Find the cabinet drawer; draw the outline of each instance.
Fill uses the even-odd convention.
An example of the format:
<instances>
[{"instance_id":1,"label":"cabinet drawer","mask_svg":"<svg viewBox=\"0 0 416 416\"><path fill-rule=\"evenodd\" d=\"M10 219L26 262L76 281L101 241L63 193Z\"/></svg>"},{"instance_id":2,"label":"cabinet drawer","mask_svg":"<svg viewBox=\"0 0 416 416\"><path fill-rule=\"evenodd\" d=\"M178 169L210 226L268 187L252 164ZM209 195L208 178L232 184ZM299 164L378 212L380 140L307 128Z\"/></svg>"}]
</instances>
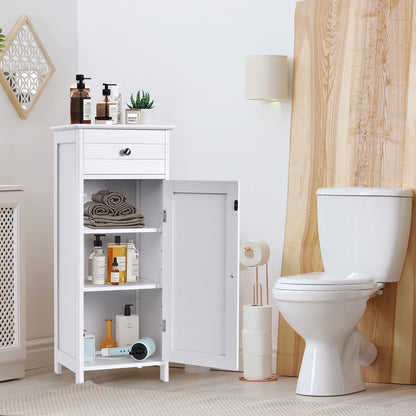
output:
<instances>
[{"instance_id":1,"label":"cabinet drawer","mask_svg":"<svg viewBox=\"0 0 416 416\"><path fill-rule=\"evenodd\" d=\"M84 136L84 174L99 175L142 175L164 175L166 172L166 151L165 134L161 131L143 131L139 133L131 131L125 131L121 134L116 131L106 131L105 137L96 137L93 131ZM125 135L125 133L135 133Z\"/></svg>"}]
</instances>

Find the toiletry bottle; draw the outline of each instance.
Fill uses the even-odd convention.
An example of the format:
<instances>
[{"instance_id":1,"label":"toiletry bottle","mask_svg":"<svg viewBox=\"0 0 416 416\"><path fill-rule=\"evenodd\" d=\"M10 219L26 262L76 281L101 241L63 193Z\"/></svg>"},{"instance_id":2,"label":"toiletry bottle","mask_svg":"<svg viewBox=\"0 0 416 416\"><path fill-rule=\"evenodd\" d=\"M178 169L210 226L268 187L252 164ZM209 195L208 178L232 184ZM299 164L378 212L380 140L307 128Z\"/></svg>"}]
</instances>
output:
<instances>
[{"instance_id":1,"label":"toiletry bottle","mask_svg":"<svg viewBox=\"0 0 416 416\"><path fill-rule=\"evenodd\" d=\"M100 349L118 347L117 343L112 336L112 320L110 319L106 319L105 321L106 329L106 333L105 338L101 341L100 345Z\"/></svg>"},{"instance_id":2,"label":"toiletry bottle","mask_svg":"<svg viewBox=\"0 0 416 416\"><path fill-rule=\"evenodd\" d=\"M95 240L93 244L93 248L89 255L88 262L88 281L90 281L94 284L105 284L106 278L106 259L105 254L102 247L102 242L100 237L105 236L104 234L95 234Z\"/></svg>"},{"instance_id":3,"label":"toiletry bottle","mask_svg":"<svg viewBox=\"0 0 416 416\"><path fill-rule=\"evenodd\" d=\"M110 89L110 99L115 103L109 105L110 116L112 119L112 124L121 124L122 122L122 97L120 92L120 88L119 84L112 84L111 88Z\"/></svg>"},{"instance_id":4,"label":"toiletry bottle","mask_svg":"<svg viewBox=\"0 0 416 416\"><path fill-rule=\"evenodd\" d=\"M118 285L120 281L120 275L118 267L117 257L114 257L114 258L111 269L110 276L110 284L113 285Z\"/></svg>"},{"instance_id":5,"label":"toiletry bottle","mask_svg":"<svg viewBox=\"0 0 416 416\"><path fill-rule=\"evenodd\" d=\"M95 339L94 335L90 334L89 335L85 329L83 334L84 340L84 362L90 362L95 361Z\"/></svg>"},{"instance_id":6,"label":"toiletry bottle","mask_svg":"<svg viewBox=\"0 0 416 416\"><path fill-rule=\"evenodd\" d=\"M111 269L113 257L117 259L119 273L120 275L120 283L126 283L126 267L127 245L124 243L120 243L121 239L120 236L115 236L115 243L108 244L108 263L107 282L110 283L111 281Z\"/></svg>"},{"instance_id":7,"label":"toiletry bottle","mask_svg":"<svg viewBox=\"0 0 416 416\"><path fill-rule=\"evenodd\" d=\"M91 78L86 78L81 74L76 74L77 84L77 88L72 94L70 98L70 106L71 124L91 124L91 99L89 93L85 88L85 84L83 81Z\"/></svg>"},{"instance_id":8,"label":"toiletry bottle","mask_svg":"<svg viewBox=\"0 0 416 416\"><path fill-rule=\"evenodd\" d=\"M139 282L139 259L140 255L133 242L133 239L127 239L127 271L126 282Z\"/></svg>"},{"instance_id":9,"label":"toiletry bottle","mask_svg":"<svg viewBox=\"0 0 416 416\"><path fill-rule=\"evenodd\" d=\"M104 87L102 91L103 97L97 102L96 111L96 119L95 117L96 124L112 124L112 119L110 115L110 105L115 105L114 101L109 98L110 92L109 86L114 84L103 83Z\"/></svg>"},{"instance_id":10,"label":"toiletry bottle","mask_svg":"<svg viewBox=\"0 0 416 416\"><path fill-rule=\"evenodd\" d=\"M131 345L139 340L139 316L135 314L131 315L131 308L132 304L126 304L124 310L124 315L116 315L116 340L118 345L122 347Z\"/></svg>"}]
</instances>

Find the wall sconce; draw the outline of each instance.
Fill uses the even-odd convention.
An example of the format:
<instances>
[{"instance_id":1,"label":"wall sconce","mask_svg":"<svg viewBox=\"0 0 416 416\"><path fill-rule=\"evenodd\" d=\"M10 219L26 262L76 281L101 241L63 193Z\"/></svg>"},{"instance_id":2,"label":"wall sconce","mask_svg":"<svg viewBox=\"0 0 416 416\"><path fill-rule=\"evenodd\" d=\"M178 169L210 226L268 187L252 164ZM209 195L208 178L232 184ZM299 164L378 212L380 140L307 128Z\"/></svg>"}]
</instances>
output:
<instances>
[{"instance_id":1,"label":"wall sconce","mask_svg":"<svg viewBox=\"0 0 416 416\"><path fill-rule=\"evenodd\" d=\"M246 99L257 100L279 100L288 98L288 67L287 56L277 55L251 55L246 57Z\"/></svg>"}]
</instances>

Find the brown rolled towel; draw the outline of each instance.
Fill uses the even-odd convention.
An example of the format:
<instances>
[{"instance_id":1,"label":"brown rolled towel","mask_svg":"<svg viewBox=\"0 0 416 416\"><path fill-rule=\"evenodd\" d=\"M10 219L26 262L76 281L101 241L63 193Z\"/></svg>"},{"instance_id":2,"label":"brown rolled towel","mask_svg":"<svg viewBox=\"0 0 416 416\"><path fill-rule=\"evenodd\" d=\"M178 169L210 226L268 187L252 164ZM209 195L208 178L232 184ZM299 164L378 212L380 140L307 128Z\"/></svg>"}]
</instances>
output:
<instances>
[{"instance_id":1,"label":"brown rolled towel","mask_svg":"<svg viewBox=\"0 0 416 416\"><path fill-rule=\"evenodd\" d=\"M112 215L104 216L94 216L84 217L84 225L90 228L141 228L145 227L144 216L140 213L136 213L127 215L119 216L110 216Z\"/></svg>"},{"instance_id":2,"label":"brown rolled towel","mask_svg":"<svg viewBox=\"0 0 416 416\"><path fill-rule=\"evenodd\" d=\"M136 213L136 208L132 205L126 202L126 203L123 204L115 208L114 209L114 215L119 216L127 215Z\"/></svg>"},{"instance_id":3,"label":"brown rolled towel","mask_svg":"<svg viewBox=\"0 0 416 416\"><path fill-rule=\"evenodd\" d=\"M91 201L89 201L84 204L84 216L103 215L114 215L114 210L108 206L102 203Z\"/></svg>"},{"instance_id":4,"label":"brown rolled towel","mask_svg":"<svg viewBox=\"0 0 416 416\"><path fill-rule=\"evenodd\" d=\"M127 200L126 196L123 193L116 190L101 190L91 196L92 201L105 204L111 208L116 208L121 205L125 203Z\"/></svg>"}]
</instances>

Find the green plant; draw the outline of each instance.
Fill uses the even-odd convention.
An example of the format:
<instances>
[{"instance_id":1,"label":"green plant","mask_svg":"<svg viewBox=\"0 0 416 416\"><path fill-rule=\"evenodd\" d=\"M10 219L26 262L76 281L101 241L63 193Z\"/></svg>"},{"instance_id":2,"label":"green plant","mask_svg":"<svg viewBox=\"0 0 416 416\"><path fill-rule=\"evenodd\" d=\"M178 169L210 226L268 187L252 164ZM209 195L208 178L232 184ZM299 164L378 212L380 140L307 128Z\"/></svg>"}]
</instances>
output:
<instances>
[{"instance_id":1,"label":"green plant","mask_svg":"<svg viewBox=\"0 0 416 416\"><path fill-rule=\"evenodd\" d=\"M127 103L127 106L131 109L149 109L154 108L154 100L150 101L150 95L149 93L142 90L141 91L139 90L136 95L136 99L134 99L134 94L132 93L130 98L132 106ZM141 92L141 97L140 95Z\"/></svg>"},{"instance_id":2,"label":"green plant","mask_svg":"<svg viewBox=\"0 0 416 416\"><path fill-rule=\"evenodd\" d=\"M0 53L2 53L4 48L5 35L2 34L2 30L0 27Z\"/></svg>"}]
</instances>

